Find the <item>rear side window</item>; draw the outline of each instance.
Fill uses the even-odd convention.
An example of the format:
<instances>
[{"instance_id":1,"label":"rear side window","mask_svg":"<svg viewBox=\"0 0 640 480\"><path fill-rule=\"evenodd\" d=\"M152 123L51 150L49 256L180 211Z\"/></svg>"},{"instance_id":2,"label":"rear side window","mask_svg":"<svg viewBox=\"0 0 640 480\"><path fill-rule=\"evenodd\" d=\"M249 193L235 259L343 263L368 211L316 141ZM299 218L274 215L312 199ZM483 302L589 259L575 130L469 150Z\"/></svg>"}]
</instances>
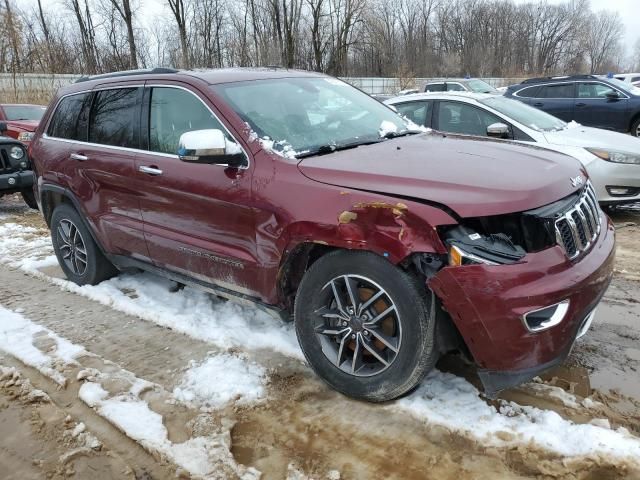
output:
<instances>
[{"instance_id":1,"label":"rear side window","mask_svg":"<svg viewBox=\"0 0 640 480\"><path fill-rule=\"evenodd\" d=\"M89 111L91 100L91 93L83 93L65 97L60 101L47 130L47 135L51 137L81 141L86 141L87 137L87 130Z\"/></svg>"},{"instance_id":2,"label":"rear side window","mask_svg":"<svg viewBox=\"0 0 640 480\"><path fill-rule=\"evenodd\" d=\"M564 83L566 84L546 85L541 87L539 95L539 98L560 99L569 99L574 97L574 84L570 83Z\"/></svg>"},{"instance_id":3,"label":"rear side window","mask_svg":"<svg viewBox=\"0 0 640 480\"><path fill-rule=\"evenodd\" d=\"M464 87L461 85L457 83L447 83L446 86L447 91L465 91Z\"/></svg>"},{"instance_id":4,"label":"rear side window","mask_svg":"<svg viewBox=\"0 0 640 480\"><path fill-rule=\"evenodd\" d=\"M636 76L631 78L631 82L635 82L640 81L640 76Z\"/></svg>"},{"instance_id":5,"label":"rear side window","mask_svg":"<svg viewBox=\"0 0 640 480\"><path fill-rule=\"evenodd\" d=\"M140 103L142 88L126 88L97 91L91 111L91 117L89 129L89 142L99 144L132 148L139 148L139 127Z\"/></svg>"},{"instance_id":6,"label":"rear side window","mask_svg":"<svg viewBox=\"0 0 640 480\"><path fill-rule=\"evenodd\" d=\"M432 102L420 101L414 102L407 102L394 105L399 113L418 125L427 126L427 119L430 119Z\"/></svg>"},{"instance_id":7,"label":"rear side window","mask_svg":"<svg viewBox=\"0 0 640 480\"><path fill-rule=\"evenodd\" d=\"M528 87L521 90L517 92L517 96L519 97L526 98L539 98L538 92L541 88L538 86L534 86L532 87Z\"/></svg>"},{"instance_id":8,"label":"rear side window","mask_svg":"<svg viewBox=\"0 0 640 480\"><path fill-rule=\"evenodd\" d=\"M211 112L194 94L181 89L161 87L152 88L149 121L149 149L155 152L177 154L180 137L185 132L208 129L217 129L226 134L226 130Z\"/></svg>"},{"instance_id":9,"label":"rear side window","mask_svg":"<svg viewBox=\"0 0 640 480\"><path fill-rule=\"evenodd\" d=\"M427 84L424 91L427 92L441 92L445 91L445 84L443 83L435 83L431 84Z\"/></svg>"}]
</instances>

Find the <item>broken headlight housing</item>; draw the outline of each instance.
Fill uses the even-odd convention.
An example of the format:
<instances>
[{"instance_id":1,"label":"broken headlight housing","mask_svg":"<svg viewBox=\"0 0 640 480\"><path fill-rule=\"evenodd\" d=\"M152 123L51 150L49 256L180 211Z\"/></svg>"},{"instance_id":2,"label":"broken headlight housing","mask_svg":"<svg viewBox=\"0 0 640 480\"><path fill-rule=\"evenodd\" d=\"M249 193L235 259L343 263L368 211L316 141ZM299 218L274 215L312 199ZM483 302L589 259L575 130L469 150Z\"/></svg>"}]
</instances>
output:
<instances>
[{"instance_id":1,"label":"broken headlight housing","mask_svg":"<svg viewBox=\"0 0 640 480\"><path fill-rule=\"evenodd\" d=\"M523 248L514 244L508 236L500 233L496 234L482 235L465 226L460 225L449 230L444 235L444 239L449 251L449 266L458 266L478 264L490 265L515 264L527 254Z\"/></svg>"}]
</instances>

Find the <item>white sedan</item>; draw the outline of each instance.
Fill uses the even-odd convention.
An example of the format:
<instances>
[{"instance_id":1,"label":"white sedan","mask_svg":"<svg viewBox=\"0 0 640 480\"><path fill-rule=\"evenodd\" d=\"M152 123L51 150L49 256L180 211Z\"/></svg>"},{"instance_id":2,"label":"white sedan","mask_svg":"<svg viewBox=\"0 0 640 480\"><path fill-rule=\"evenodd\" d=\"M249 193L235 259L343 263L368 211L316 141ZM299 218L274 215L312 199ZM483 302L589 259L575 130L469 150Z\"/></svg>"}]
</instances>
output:
<instances>
[{"instance_id":1,"label":"white sedan","mask_svg":"<svg viewBox=\"0 0 640 480\"><path fill-rule=\"evenodd\" d=\"M415 123L438 131L465 135L486 136L535 145L570 155L577 159L586 167L601 203L609 205L640 201L640 138L605 130L582 126L574 122L567 123L542 111L517 101L502 96L461 92L423 93L389 99L385 103L394 107L399 113Z\"/></svg>"}]
</instances>

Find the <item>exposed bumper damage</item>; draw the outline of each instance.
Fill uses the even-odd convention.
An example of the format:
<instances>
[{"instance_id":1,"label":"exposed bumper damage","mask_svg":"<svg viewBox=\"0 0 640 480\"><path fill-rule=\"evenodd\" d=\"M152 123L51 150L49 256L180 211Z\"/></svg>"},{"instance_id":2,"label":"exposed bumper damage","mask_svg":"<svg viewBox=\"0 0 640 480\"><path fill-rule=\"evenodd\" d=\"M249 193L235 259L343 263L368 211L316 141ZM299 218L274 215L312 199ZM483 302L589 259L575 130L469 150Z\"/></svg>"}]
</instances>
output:
<instances>
[{"instance_id":1,"label":"exposed bumper damage","mask_svg":"<svg viewBox=\"0 0 640 480\"><path fill-rule=\"evenodd\" d=\"M561 248L557 246L526 255L519 263L508 265L470 265L442 268L427 283L439 298L463 337L479 369L479 374L488 395L492 395L500 390L526 381L561 362L567 357L586 320L597 305L609 284L613 271L615 238L613 226L601 212L603 228L595 243L587 254L575 261L569 261ZM523 320L525 314L569 301L560 323L533 332ZM548 315L556 312L551 308Z\"/></svg>"}]
</instances>

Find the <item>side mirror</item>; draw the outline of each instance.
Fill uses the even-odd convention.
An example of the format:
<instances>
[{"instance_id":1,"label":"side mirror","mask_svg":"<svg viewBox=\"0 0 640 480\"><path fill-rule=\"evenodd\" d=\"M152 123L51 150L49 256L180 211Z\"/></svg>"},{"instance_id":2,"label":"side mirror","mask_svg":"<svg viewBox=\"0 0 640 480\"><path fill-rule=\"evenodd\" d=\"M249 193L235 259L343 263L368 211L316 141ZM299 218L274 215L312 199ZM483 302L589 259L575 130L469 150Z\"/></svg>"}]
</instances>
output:
<instances>
[{"instance_id":1,"label":"side mirror","mask_svg":"<svg viewBox=\"0 0 640 480\"><path fill-rule=\"evenodd\" d=\"M502 123L495 123L487 126L487 136L495 138L508 139L510 136L510 132L509 128L506 124Z\"/></svg>"},{"instance_id":2,"label":"side mirror","mask_svg":"<svg viewBox=\"0 0 640 480\"><path fill-rule=\"evenodd\" d=\"M239 145L233 142L228 141L222 131L217 129L208 129L186 132L180 136L178 149L178 155L180 159L185 162L222 165L234 168L239 168L247 165L245 154Z\"/></svg>"},{"instance_id":3,"label":"side mirror","mask_svg":"<svg viewBox=\"0 0 640 480\"><path fill-rule=\"evenodd\" d=\"M610 91L606 93L606 98L609 100L618 100L620 97L619 93L616 91Z\"/></svg>"},{"instance_id":4,"label":"side mirror","mask_svg":"<svg viewBox=\"0 0 640 480\"><path fill-rule=\"evenodd\" d=\"M6 122L2 121L0 121L0 135L2 135L8 130Z\"/></svg>"}]
</instances>

